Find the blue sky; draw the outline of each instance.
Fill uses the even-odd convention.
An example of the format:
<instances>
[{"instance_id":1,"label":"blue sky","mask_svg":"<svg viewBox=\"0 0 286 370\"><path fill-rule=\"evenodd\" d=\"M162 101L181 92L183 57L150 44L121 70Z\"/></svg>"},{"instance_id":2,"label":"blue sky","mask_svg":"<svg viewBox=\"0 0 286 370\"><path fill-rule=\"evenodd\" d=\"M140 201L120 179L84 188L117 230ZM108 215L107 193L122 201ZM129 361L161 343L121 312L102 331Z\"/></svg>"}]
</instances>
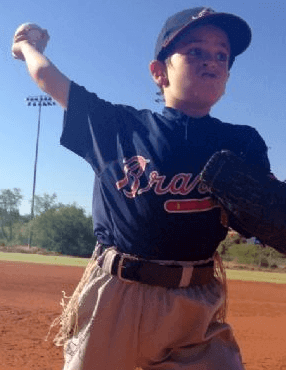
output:
<instances>
[{"instance_id":1,"label":"blue sky","mask_svg":"<svg viewBox=\"0 0 286 370\"><path fill-rule=\"evenodd\" d=\"M2 0L0 16L0 63L1 67L0 112L0 189L20 188L24 197L21 208L21 214L29 213L32 190L38 111L38 107L26 107L24 98L41 94L27 73L25 63L12 59L10 51L12 38L15 30L21 23L34 22L47 29L50 35L50 40L45 54L71 79L109 101L131 105L137 108L147 108L161 112L163 105L155 103L156 89L150 77L148 65L153 56L155 40L166 18L178 11L195 6L206 5L218 11L233 13L245 19L253 30L253 39L250 48L238 58L233 67L225 96L213 109L211 114L224 121L240 124L248 124L256 128L267 143L272 170L280 180L286 179L286 126L286 6L284 1L244 1L210 0L204 3L181 0L80 0L42 1L32 0L18 1ZM93 183L93 173L90 167L79 157L59 145L63 116L63 110L58 106L42 108L36 194L56 193L59 201L66 204L75 202L90 214Z\"/></svg>"}]
</instances>

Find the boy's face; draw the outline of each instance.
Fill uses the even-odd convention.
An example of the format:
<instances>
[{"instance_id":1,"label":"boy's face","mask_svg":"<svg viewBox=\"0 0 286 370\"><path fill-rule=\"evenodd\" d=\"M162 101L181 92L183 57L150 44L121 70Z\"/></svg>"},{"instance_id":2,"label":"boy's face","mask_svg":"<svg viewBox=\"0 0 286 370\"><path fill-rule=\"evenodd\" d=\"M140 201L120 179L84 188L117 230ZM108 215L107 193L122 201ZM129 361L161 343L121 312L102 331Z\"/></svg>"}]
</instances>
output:
<instances>
[{"instance_id":1,"label":"boy's face","mask_svg":"<svg viewBox=\"0 0 286 370\"><path fill-rule=\"evenodd\" d=\"M163 89L165 98L166 106L180 109L187 114L191 114L199 116L207 114L211 108L220 98L224 93L229 74L228 69L228 61L230 54L230 46L227 35L223 30L211 25L207 25L195 29L189 32L188 35L178 42L171 56L166 60L165 64L161 62L154 61L160 63L156 66L150 66L155 82ZM157 72L157 77L162 73L161 78L156 80L154 73L155 69Z\"/></svg>"}]
</instances>

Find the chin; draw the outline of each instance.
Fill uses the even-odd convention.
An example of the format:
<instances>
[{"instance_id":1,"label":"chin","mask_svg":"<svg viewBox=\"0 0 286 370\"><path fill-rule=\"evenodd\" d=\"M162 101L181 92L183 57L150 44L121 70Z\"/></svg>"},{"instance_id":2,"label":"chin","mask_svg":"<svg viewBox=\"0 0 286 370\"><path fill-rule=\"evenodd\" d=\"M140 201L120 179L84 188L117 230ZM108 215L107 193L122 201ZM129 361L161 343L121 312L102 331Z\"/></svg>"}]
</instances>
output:
<instances>
[{"instance_id":1,"label":"chin","mask_svg":"<svg viewBox=\"0 0 286 370\"><path fill-rule=\"evenodd\" d=\"M202 94L202 96L199 96L199 94L196 94L195 97L192 93L189 97L190 104L191 102L195 102L199 105L204 106L212 106L218 102L223 95L223 93L219 93L215 92L212 94L209 93L207 97L205 94Z\"/></svg>"}]
</instances>

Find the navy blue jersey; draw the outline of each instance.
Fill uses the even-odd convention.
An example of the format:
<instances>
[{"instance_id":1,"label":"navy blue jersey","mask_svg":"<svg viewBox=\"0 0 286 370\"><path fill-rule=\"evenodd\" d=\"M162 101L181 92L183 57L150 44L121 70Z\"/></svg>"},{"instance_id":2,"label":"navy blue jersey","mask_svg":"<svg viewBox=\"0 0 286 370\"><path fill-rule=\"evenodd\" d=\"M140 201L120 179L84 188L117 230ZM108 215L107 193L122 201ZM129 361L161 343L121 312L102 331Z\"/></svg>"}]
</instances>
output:
<instances>
[{"instance_id":1,"label":"navy blue jersey","mask_svg":"<svg viewBox=\"0 0 286 370\"><path fill-rule=\"evenodd\" d=\"M173 108L164 108L162 115L148 110L137 110L131 106L115 105L98 98L96 94L90 92L72 82L70 92L68 108L65 114L61 144L86 160L92 167L95 174L93 200L93 208L94 232L100 242L106 245L116 245L120 251L149 259L176 260L199 260L211 257L221 240L225 238L227 230L220 222L220 208L214 203L206 189L201 186L198 180L198 176L204 165L214 152L227 148L267 173L271 172L265 143L255 129L249 126L235 125L222 122L208 115L202 118L194 119Z\"/></svg>"}]
</instances>

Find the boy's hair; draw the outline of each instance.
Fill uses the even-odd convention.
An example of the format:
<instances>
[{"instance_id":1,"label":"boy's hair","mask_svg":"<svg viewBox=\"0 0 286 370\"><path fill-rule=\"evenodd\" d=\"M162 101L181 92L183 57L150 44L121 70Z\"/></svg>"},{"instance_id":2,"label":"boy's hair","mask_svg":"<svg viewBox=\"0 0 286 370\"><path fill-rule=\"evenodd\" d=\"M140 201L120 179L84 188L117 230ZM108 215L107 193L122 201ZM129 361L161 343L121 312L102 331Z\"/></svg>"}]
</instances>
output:
<instances>
[{"instance_id":1,"label":"boy's hair","mask_svg":"<svg viewBox=\"0 0 286 370\"><path fill-rule=\"evenodd\" d=\"M251 29L245 21L239 17L231 14L215 12L213 9L205 7L195 7L197 8L188 9L175 14L167 19L157 39L155 50L155 59L164 62L171 53L178 41L184 37L190 30L199 26L211 24L220 28L227 34L231 49L231 53L229 63L229 69L231 68L236 56L244 52L251 42Z\"/></svg>"}]
</instances>

